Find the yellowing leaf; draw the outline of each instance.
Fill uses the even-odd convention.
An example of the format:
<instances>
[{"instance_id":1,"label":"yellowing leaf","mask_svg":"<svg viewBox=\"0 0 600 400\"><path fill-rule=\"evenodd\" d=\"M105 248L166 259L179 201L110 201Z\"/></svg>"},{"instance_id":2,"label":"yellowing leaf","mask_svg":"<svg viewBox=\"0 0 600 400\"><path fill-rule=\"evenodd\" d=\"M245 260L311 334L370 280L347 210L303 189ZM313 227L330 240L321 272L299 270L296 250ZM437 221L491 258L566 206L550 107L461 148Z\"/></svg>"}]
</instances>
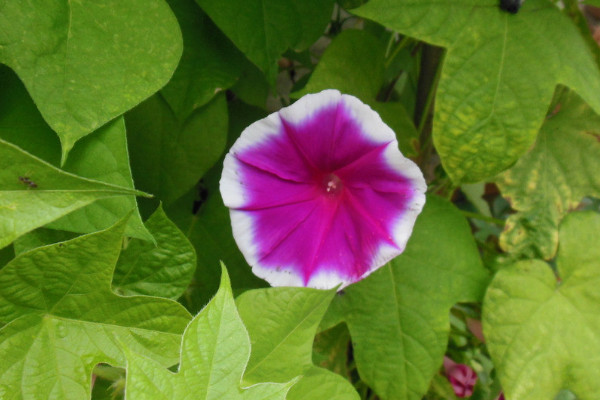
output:
<instances>
[{"instance_id":1,"label":"yellowing leaf","mask_svg":"<svg viewBox=\"0 0 600 400\"><path fill-rule=\"evenodd\" d=\"M564 215L578 205L584 196L600 196L600 116L595 113L573 93L569 93L560 103L558 111L547 120L541 130L534 147L511 168L497 178L498 185L503 195L509 199L513 208L519 212L508 218L505 229L500 238L500 243L504 250L526 257L550 259L555 255L558 243L558 226Z\"/></svg>"},{"instance_id":2,"label":"yellowing leaf","mask_svg":"<svg viewBox=\"0 0 600 400\"><path fill-rule=\"evenodd\" d=\"M597 378L600 367L600 295L598 288L600 276L600 214L592 212L582 212L569 215L562 223L560 229L560 245L557 260L557 278L549 265L539 260L522 261L498 272L488 290L484 301L483 316L483 328L489 350L495 365L507 399L530 400L553 399L561 389L570 389L579 400L596 400L600 391L600 382Z\"/></svg>"},{"instance_id":3,"label":"yellowing leaf","mask_svg":"<svg viewBox=\"0 0 600 400\"><path fill-rule=\"evenodd\" d=\"M542 124L556 85L563 84L575 90L595 111L600 113L600 74L590 52L575 26L557 7L547 0L526 0L517 15L500 10L498 0L416 0L408 2L403 0L373 0L352 12L382 24L388 28L447 49L436 97L433 133L434 142L447 172L456 183L481 181L511 166L533 143Z\"/></svg>"}]
</instances>

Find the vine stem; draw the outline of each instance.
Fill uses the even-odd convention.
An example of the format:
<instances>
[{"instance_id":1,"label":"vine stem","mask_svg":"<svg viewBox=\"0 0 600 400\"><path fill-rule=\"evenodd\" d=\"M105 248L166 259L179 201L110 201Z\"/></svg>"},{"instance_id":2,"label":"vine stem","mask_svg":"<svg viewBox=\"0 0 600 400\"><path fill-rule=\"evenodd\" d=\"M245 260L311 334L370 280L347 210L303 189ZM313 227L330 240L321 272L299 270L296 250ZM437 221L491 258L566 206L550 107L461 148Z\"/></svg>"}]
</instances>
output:
<instances>
[{"instance_id":1,"label":"vine stem","mask_svg":"<svg viewBox=\"0 0 600 400\"><path fill-rule=\"evenodd\" d=\"M386 61L385 59L384 65L385 69L389 68L391 64L395 58L409 43L411 39L410 37L406 36L404 36L390 54L386 56Z\"/></svg>"},{"instance_id":2,"label":"vine stem","mask_svg":"<svg viewBox=\"0 0 600 400\"><path fill-rule=\"evenodd\" d=\"M468 218L472 218L491 223L496 225L503 226L505 225L505 220L497 218L491 217L476 213L463 210L461 210L461 212L464 216Z\"/></svg>"}]
</instances>

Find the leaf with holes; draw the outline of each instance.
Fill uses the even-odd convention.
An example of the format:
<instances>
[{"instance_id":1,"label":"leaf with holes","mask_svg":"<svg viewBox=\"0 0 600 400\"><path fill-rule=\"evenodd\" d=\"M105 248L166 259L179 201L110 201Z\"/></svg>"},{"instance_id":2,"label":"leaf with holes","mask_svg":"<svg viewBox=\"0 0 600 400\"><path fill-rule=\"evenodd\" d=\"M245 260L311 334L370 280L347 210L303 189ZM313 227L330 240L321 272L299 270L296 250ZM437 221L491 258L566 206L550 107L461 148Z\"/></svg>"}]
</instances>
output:
<instances>
[{"instance_id":1,"label":"leaf with holes","mask_svg":"<svg viewBox=\"0 0 600 400\"><path fill-rule=\"evenodd\" d=\"M567 216L560 226L559 245L556 267L558 278L549 265L539 260L522 261L499 271L492 282L485 297L483 311L483 327L488 347L507 398L524 400L553 399L561 389L569 389L581 400L596 400L600 391L600 382L597 378L597 372L600 368L600 293L597 288L600 277L600 214L592 212L579 212Z\"/></svg>"},{"instance_id":2,"label":"leaf with holes","mask_svg":"<svg viewBox=\"0 0 600 400\"><path fill-rule=\"evenodd\" d=\"M500 10L497 0L419 0L408 2L400 0L373 0L352 12L360 16L374 20L391 29L447 49L436 96L433 129L434 142L447 172L455 183L483 180L509 167L530 148L543 121L557 84L563 84L575 90L595 111L600 113L600 73L588 48L574 25L555 5L545 0L526 0L517 15Z\"/></svg>"},{"instance_id":3,"label":"leaf with holes","mask_svg":"<svg viewBox=\"0 0 600 400\"><path fill-rule=\"evenodd\" d=\"M109 363L116 366L124 366L125 360L119 341L138 352L143 352L165 366L176 364L181 334L191 317L183 307L171 300L140 296L128 297L117 296L110 289L112 273L120 251L126 221L122 220L108 230L79 237L69 241L39 248L23 253L7 264L0 273L0 349L4 361L0 365L0 398L35 399L79 400L90 397L92 368L99 363Z\"/></svg>"}]
</instances>

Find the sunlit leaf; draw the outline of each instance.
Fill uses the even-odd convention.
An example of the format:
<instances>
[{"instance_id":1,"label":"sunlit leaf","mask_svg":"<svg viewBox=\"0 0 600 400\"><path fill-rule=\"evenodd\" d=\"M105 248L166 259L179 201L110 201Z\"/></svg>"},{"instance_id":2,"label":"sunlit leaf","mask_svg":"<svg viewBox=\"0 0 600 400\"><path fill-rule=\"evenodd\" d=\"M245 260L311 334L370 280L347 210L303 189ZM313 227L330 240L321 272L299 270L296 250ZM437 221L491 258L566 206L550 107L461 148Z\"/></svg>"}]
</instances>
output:
<instances>
[{"instance_id":1,"label":"sunlit leaf","mask_svg":"<svg viewBox=\"0 0 600 400\"><path fill-rule=\"evenodd\" d=\"M180 365L177 373L172 373L155 361L133 351L128 351L127 366L126 397L134 399L196 400L211 399L284 400L294 380L288 383L260 383L247 388L241 387L241 378L250 353L250 340L235 306L227 273L223 266L220 290L208 304L192 321L187 327L183 336Z\"/></svg>"},{"instance_id":2,"label":"sunlit leaf","mask_svg":"<svg viewBox=\"0 0 600 400\"><path fill-rule=\"evenodd\" d=\"M0 34L0 61L9 66L18 74L47 122L59 134L63 151L63 160L76 141L137 104L155 92L169 80L176 66L182 51L181 36L176 19L164 0L108 0L100 2L86 0L76 1L52 0L33 4L21 2L4 2L0 19L0 24L3 28Z\"/></svg>"},{"instance_id":3,"label":"sunlit leaf","mask_svg":"<svg viewBox=\"0 0 600 400\"><path fill-rule=\"evenodd\" d=\"M13 144L55 166L60 164L60 144L55 132L45 122L23 85L15 74L6 67L0 67L0 81L4 89L0 104L0 138ZM84 139L78 142L63 169L78 176L133 189L133 183L130 168L123 120L119 118L102 127ZM151 241L152 237L144 227L138 212L135 196L131 195L98 200L54 223L53 227L81 233L88 233L107 228L129 213L132 209L136 210L128 222L125 234Z\"/></svg>"},{"instance_id":4,"label":"sunlit leaf","mask_svg":"<svg viewBox=\"0 0 600 400\"><path fill-rule=\"evenodd\" d=\"M61 170L11 144L0 139L0 248L5 246L21 235L91 203L97 200L114 196L139 194L141 193L129 188L112 185L77 176Z\"/></svg>"},{"instance_id":5,"label":"sunlit leaf","mask_svg":"<svg viewBox=\"0 0 600 400\"><path fill-rule=\"evenodd\" d=\"M484 301L483 326L489 350L499 375L507 399L531 400L544 399L553 399L561 389L570 389L580 400L595 400L600 392L600 382L597 378L597 372L600 368L600 360L597 355L600 351L600 293L597 288L600 277L600 214L592 212L573 213L565 218L560 227L559 247L555 274L549 265L539 260L522 261L498 272L488 290Z\"/></svg>"},{"instance_id":6,"label":"sunlit leaf","mask_svg":"<svg viewBox=\"0 0 600 400\"><path fill-rule=\"evenodd\" d=\"M110 289L112 273L120 251L125 224L123 220L108 230L79 237L73 240L35 249L18 256L0 271L0 348L4 360L0 365L0 398L78 400L89 398L92 367L101 362L124 366L125 358L118 343L124 343L130 348L148 355L166 367L177 362L178 347L184 327L191 318L186 310L174 301L143 296L127 297L116 296Z\"/></svg>"}]
</instances>

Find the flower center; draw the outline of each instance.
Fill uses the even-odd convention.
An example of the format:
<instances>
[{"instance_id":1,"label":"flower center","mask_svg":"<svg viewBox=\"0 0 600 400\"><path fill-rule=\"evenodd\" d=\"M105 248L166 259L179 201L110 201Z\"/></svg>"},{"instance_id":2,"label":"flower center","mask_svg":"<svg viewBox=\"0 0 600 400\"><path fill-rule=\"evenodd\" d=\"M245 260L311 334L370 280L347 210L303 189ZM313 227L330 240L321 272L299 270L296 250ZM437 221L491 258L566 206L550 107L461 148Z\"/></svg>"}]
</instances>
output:
<instances>
[{"instance_id":1,"label":"flower center","mask_svg":"<svg viewBox=\"0 0 600 400\"><path fill-rule=\"evenodd\" d=\"M327 195L334 196L339 195L343 188L343 184L341 180L337 175L331 173L327 174L323 177L322 183L322 187L324 191Z\"/></svg>"}]
</instances>

